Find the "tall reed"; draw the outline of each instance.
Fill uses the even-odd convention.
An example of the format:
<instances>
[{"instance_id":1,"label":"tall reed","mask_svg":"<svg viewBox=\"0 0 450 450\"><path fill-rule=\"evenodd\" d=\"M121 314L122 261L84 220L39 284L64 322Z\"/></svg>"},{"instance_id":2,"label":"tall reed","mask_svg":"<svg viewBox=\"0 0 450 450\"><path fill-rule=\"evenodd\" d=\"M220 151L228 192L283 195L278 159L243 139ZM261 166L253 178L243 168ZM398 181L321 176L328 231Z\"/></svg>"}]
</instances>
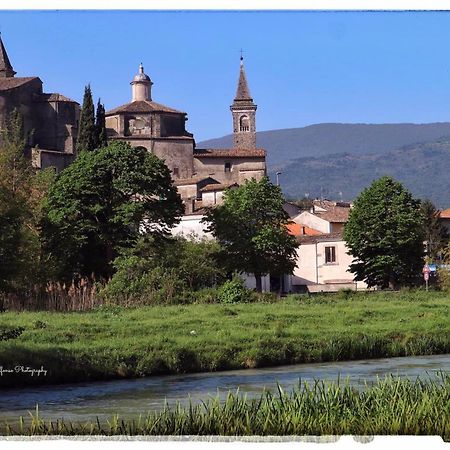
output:
<instances>
[{"instance_id":1,"label":"tall reed","mask_svg":"<svg viewBox=\"0 0 450 450\"><path fill-rule=\"evenodd\" d=\"M371 435L438 435L450 440L450 375L441 373L438 379L412 381L391 376L377 381L374 385L358 390L350 386L348 382L326 383L320 380L310 384L300 382L297 388L287 394L279 385L276 394L266 391L257 399L249 400L239 394L229 393L224 402L217 397L198 404L165 406L163 410L130 420L123 420L118 415L105 422L72 423L61 420L46 421L40 418L38 409L27 425L22 417L17 424L2 424L1 433L8 435L219 435L233 436L254 435L340 435L344 434Z\"/></svg>"}]
</instances>

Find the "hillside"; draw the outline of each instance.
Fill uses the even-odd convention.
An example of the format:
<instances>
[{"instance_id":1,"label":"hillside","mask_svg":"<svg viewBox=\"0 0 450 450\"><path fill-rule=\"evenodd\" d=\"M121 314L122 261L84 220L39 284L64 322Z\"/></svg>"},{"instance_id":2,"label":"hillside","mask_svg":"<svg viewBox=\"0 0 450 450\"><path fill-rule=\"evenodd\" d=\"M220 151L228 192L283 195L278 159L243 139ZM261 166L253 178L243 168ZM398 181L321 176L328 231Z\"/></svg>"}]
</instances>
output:
<instances>
[{"instance_id":1,"label":"hillside","mask_svg":"<svg viewBox=\"0 0 450 450\"><path fill-rule=\"evenodd\" d=\"M280 182L286 195L295 198L302 197L306 192L312 197L326 197L333 199L353 200L361 190L378 177L388 174L403 182L417 196L430 199L441 207L450 207L450 122L424 124L320 124L299 128L257 132L257 145L267 150L268 173L273 179L276 171L282 171ZM222 148L232 146L232 135L198 143L198 147Z\"/></svg>"},{"instance_id":2,"label":"hillside","mask_svg":"<svg viewBox=\"0 0 450 450\"><path fill-rule=\"evenodd\" d=\"M319 157L324 155L346 153L354 155L362 155L387 152L409 144L433 141L445 136L450 136L450 123L441 123L419 124L347 124L329 123L319 124L298 128L257 132L257 146L267 149L268 155L267 159L269 170L273 171L283 169L287 162L305 157ZM232 135L197 143L198 148L226 148L232 146Z\"/></svg>"},{"instance_id":3,"label":"hillside","mask_svg":"<svg viewBox=\"0 0 450 450\"><path fill-rule=\"evenodd\" d=\"M381 154L360 155L347 153L297 159L284 168L280 179L283 190L288 197L298 198L308 193L310 197L317 197L322 196L332 199L339 199L341 195L344 200L354 199L363 188L367 186L375 179L385 175L390 175L405 184L415 196L422 198L429 198L439 207L450 207L450 139L442 139L434 142L405 146L399 149Z\"/></svg>"}]
</instances>

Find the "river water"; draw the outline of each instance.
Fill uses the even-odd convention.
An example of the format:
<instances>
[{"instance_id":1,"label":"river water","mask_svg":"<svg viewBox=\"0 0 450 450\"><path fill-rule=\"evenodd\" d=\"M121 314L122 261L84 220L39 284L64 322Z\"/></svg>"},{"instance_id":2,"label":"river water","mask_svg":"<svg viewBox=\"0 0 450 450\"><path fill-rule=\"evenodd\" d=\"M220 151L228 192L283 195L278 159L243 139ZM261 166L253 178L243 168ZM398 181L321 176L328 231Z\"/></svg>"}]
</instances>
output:
<instances>
[{"instance_id":1,"label":"river water","mask_svg":"<svg viewBox=\"0 0 450 450\"><path fill-rule=\"evenodd\" d=\"M389 374L414 379L418 377L435 379L439 371L450 373L450 354L440 355L363 360L346 362L303 364L260 369L253 369L182 375L159 376L128 380L83 383L0 390L0 422L9 421L16 423L18 416L28 416L28 411L34 412L37 403L42 418L61 418L74 421L105 420L116 414L123 418L146 415L148 411L162 409L166 400L171 406L178 401L184 404L188 402L189 395L193 403L218 395L223 399L231 389L234 393L239 388L240 394L246 394L248 398L259 396L263 390L276 390L278 382L286 391L298 385L299 380L311 382L317 379L331 381L348 379L351 384L358 388L364 388L366 382L371 383Z\"/></svg>"}]
</instances>

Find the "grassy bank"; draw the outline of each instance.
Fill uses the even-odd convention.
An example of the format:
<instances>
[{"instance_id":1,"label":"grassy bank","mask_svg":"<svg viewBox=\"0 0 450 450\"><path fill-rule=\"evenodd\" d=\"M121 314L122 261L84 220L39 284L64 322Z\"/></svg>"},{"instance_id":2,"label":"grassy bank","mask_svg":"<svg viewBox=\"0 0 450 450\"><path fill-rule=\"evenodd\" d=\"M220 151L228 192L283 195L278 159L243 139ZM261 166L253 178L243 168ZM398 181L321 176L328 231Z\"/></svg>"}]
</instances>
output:
<instances>
[{"instance_id":1,"label":"grassy bank","mask_svg":"<svg viewBox=\"0 0 450 450\"><path fill-rule=\"evenodd\" d=\"M347 385L318 383L311 385L302 385L287 395L279 388L278 394L264 393L261 398L249 401L242 397L230 394L224 403L216 399L210 399L201 405L179 406L171 409L167 407L162 412L154 412L134 420L122 420L116 416L105 424L97 422L85 423L68 423L61 420L43 422L37 414L27 424L21 419L14 423L0 425L0 433L8 435L212 435L232 436L253 435L340 435L344 434L363 435L440 435L446 440L450 440L450 376L443 376L439 383L432 381L421 382L387 378L364 391L358 392Z\"/></svg>"},{"instance_id":2,"label":"grassy bank","mask_svg":"<svg viewBox=\"0 0 450 450\"><path fill-rule=\"evenodd\" d=\"M7 386L144 376L148 375L260 367L295 363L346 360L366 358L450 353L450 297L449 293L414 291L408 292L359 294L346 298L341 294L329 296L301 297L292 296L275 303L231 304L227 305L205 304L135 308L100 308L87 312L60 313L56 312L7 312L0 315L0 325L14 327L21 326L26 329L19 338L0 342L0 365L5 369L21 366L47 369L47 375L33 376L29 373L4 373L0 378L0 386Z\"/></svg>"}]
</instances>

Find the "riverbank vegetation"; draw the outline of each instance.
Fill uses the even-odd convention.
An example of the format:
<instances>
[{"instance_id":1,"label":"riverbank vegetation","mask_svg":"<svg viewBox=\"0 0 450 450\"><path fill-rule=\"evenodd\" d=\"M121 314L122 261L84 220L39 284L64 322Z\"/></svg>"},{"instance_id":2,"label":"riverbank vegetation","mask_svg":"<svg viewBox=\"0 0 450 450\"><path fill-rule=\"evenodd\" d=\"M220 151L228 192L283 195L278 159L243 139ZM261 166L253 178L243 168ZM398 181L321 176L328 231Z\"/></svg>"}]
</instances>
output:
<instances>
[{"instance_id":1,"label":"riverbank vegetation","mask_svg":"<svg viewBox=\"0 0 450 450\"><path fill-rule=\"evenodd\" d=\"M174 407L166 406L162 411L150 412L147 416L129 420L115 416L105 423L96 422L72 423L61 420L46 421L39 418L38 410L29 421L20 417L16 423L0 424L0 434L7 435L144 435L150 436L173 435L218 435L222 436L319 435L438 435L449 441L450 435L450 376L442 374L439 380L413 381L392 377L388 377L361 391L354 389L347 382L327 383L320 381L310 384L303 383L291 392L286 394L279 386L277 393L264 392L259 399L248 400L240 395L230 393L222 403L218 398L210 399L201 404L191 404L185 407L179 404Z\"/></svg>"},{"instance_id":2,"label":"riverbank vegetation","mask_svg":"<svg viewBox=\"0 0 450 450\"><path fill-rule=\"evenodd\" d=\"M391 292L347 292L331 295L275 297L263 297L252 303L205 303L127 308L100 306L90 311L78 312L4 312L1 319L7 326L24 328L18 339L0 341L1 365L5 368L24 366L47 369L46 376L31 376L26 373L4 373L0 380L1 386L7 386L137 377L161 374L171 374L261 367L298 363L450 353L450 294L443 292L416 291Z\"/></svg>"}]
</instances>

